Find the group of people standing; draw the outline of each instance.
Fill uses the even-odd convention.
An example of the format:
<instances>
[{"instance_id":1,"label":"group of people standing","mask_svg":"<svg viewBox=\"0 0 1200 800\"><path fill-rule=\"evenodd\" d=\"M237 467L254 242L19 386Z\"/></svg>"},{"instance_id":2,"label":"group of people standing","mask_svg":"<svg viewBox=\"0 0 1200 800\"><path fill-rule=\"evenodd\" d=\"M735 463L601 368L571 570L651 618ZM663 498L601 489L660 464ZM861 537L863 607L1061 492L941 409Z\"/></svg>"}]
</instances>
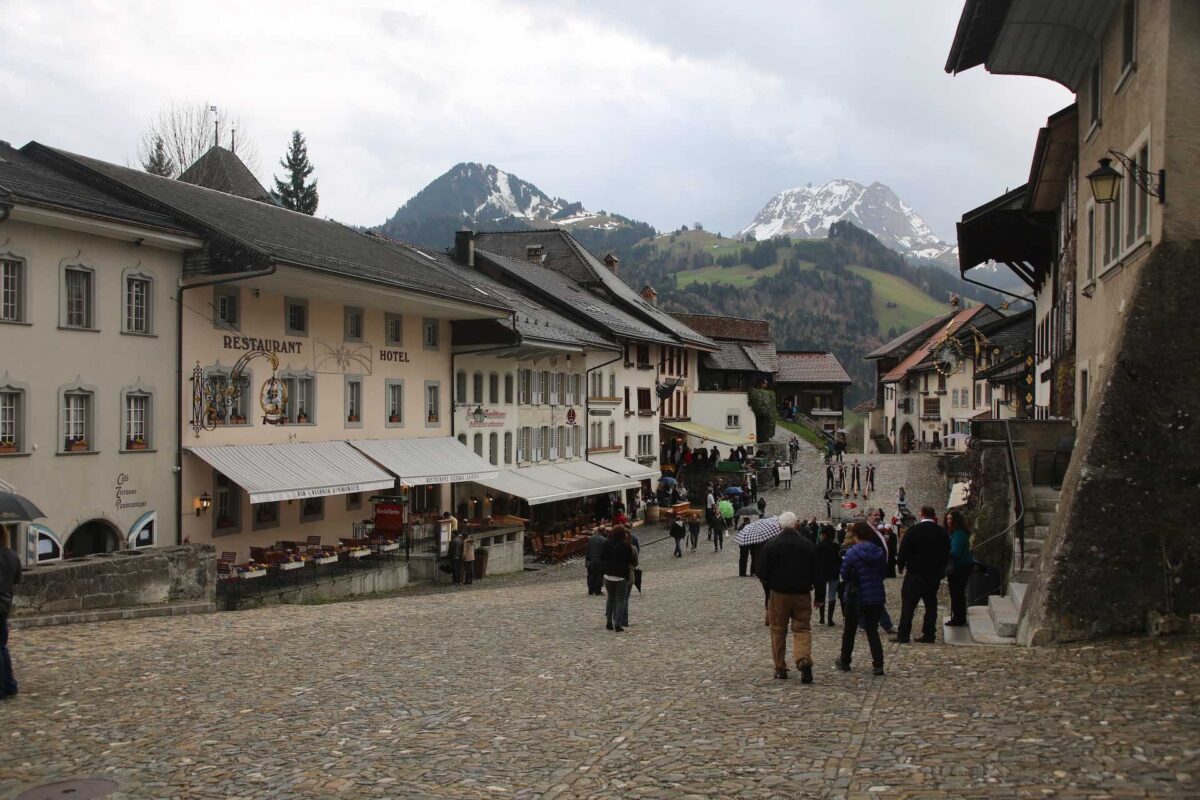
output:
<instances>
[{"instance_id":1,"label":"group of people standing","mask_svg":"<svg viewBox=\"0 0 1200 800\"><path fill-rule=\"evenodd\" d=\"M629 625L629 600L639 574L640 542L630 529L622 525L616 525L606 530L598 528L589 539L585 559L588 583L588 595L593 596L606 595L606 629L620 633Z\"/></svg>"},{"instance_id":2,"label":"group of people standing","mask_svg":"<svg viewBox=\"0 0 1200 800\"><path fill-rule=\"evenodd\" d=\"M872 463L860 464L858 459L854 459L853 463L847 464L843 461L826 463L826 492L831 492L836 489L844 494L849 493L853 498L861 495L863 499L867 499L875 490L876 466Z\"/></svg>"}]
</instances>

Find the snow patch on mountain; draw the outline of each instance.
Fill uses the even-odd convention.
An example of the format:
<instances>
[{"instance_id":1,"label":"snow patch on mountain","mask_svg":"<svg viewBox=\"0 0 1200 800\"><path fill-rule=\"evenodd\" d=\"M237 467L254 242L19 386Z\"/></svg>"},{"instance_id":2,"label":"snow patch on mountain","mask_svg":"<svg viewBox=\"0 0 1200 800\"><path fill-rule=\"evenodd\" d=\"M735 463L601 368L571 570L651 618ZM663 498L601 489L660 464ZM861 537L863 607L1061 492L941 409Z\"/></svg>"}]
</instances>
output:
<instances>
[{"instance_id":1,"label":"snow patch on mountain","mask_svg":"<svg viewBox=\"0 0 1200 800\"><path fill-rule=\"evenodd\" d=\"M770 200L749 225L740 232L740 236L752 235L759 240L782 236L797 238L822 238L828 235L829 226L840 220L847 220L870 232L886 246L903 254L919 258L946 261L957 258L957 247L940 240L916 211L901 199L887 186L877 182L867 186L845 179L834 179L819 187L806 186L783 191Z\"/></svg>"}]
</instances>

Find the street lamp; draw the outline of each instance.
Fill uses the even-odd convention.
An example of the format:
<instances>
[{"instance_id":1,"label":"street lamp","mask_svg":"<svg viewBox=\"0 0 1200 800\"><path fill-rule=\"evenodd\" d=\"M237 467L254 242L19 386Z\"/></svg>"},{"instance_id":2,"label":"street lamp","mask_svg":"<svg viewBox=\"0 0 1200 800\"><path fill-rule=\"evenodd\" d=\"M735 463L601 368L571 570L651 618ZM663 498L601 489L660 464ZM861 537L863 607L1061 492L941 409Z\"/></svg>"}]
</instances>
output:
<instances>
[{"instance_id":1,"label":"street lamp","mask_svg":"<svg viewBox=\"0 0 1200 800\"><path fill-rule=\"evenodd\" d=\"M1108 158L1101 158L1099 162L1099 167L1087 176L1090 184L1095 201L1100 204L1107 204L1115 201L1118 197L1122 175L1111 166L1112 160Z\"/></svg>"},{"instance_id":2,"label":"street lamp","mask_svg":"<svg viewBox=\"0 0 1200 800\"><path fill-rule=\"evenodd\" d=\"M204 492L197 499L196 516L200 516L208 511L212 504L212 497L208 492Z\"/></svg>"},{"instance_id":3,"label":"street lamp","mask_svg":"<svg viewBox=\"0 0 1200 800\"><path fill-rule=\"evenodd\" d=\"M485 413L481 405L478 405L471 414L472 420L478 424L482 424L485 420Z\"/></svg>"},{"instance_id":4,"label":"street lamp","mask_svg":"<svg viewBox=\"0 0 1200 800\"><path fill-rule=\"evenodd\" d=\"M1126 177L1130 178L1135 186L1148 195L1156 198L1160 204L1165 203L1165 192L1166 180L1165 169L1152 172L1133 158L1110 148L1107 155L1112 156L1099 159L1099 167L1087 176L1096 202L1100 204L1112 203L1118 198L1122 181ZM1123 172L1117 170L1111 166L1114 159L1120 163Z\"/></svg>"}]
</instances>

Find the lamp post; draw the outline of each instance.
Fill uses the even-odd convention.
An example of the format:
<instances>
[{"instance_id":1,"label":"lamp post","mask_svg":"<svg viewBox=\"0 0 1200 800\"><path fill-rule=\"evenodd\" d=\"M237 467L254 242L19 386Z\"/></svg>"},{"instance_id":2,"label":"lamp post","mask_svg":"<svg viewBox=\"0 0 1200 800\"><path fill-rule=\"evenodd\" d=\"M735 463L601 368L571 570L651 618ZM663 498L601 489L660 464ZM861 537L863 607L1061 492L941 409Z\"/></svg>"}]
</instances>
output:
<instances>
[{"instance_id":1,"label":"lamp post","mask_svg":"<svg viewBox=\"0 0 1200 800\"><path fill-rule=\"evenodd\" d=\"M1099 167L1087 175L1095 201L1099 204L1107 204L1116 201L1124 178L1129 177L1136 187L1148 195L1156 198L1161 205L1165 203L1166 174L1164 169L1152 172L1133 158L1115 150L1109 150L1107 155L1112 156L1099 159ZM1123 170L1119 171L1111 165L1114 159L1119 162Z\"/></svg>"},{"instance_id":2,"label":"lamp post","mask_svg":"<svg viewBox=\"0 0 1200 800\"><path fill-rule=\"evenodd\" d=\"M1111 166L1112 160L1108 158L1101 158L1099 162L1099 167L1087 176L1095 201L1100 204L1105 204L1113 202L1117 199L1119 192L1122 177L1120 173Z\"/></svg>"}]
</instances>

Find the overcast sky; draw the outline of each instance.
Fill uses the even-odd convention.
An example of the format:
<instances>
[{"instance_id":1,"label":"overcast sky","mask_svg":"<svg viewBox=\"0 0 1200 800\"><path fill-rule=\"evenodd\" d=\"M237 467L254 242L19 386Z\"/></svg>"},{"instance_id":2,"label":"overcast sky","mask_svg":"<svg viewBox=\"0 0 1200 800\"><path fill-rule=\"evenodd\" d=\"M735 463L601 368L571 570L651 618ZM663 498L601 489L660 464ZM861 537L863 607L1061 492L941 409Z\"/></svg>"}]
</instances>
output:
<instances>
[{"instance_id":1,"label":"overcast sky","mask_svg":"<svg viewBox=\"0 0 1200 800\"><path fill-rule=\"evenodd\" d=\"M837 178L888 184L947 239L959 214L1025 181L1038 126L1072 99L1065 90L1044 80L989 75L980 68L953 78L942 72L963 0L687 0L383 0L208 2L109 0L0 0L0 138L19 146L30 139L120 163L133 163L139 133L160 108L173 101L217 104L242 117L261 154L260 180L268 182L294 128L304 131L320 183L320 214L356 224L379 224L422 187L459 161L491 162L555 195L648 221L663 230L701 220L708 229L731 232L747 224L772 195L785 188Z\"/></svg>"}]
</instances>

